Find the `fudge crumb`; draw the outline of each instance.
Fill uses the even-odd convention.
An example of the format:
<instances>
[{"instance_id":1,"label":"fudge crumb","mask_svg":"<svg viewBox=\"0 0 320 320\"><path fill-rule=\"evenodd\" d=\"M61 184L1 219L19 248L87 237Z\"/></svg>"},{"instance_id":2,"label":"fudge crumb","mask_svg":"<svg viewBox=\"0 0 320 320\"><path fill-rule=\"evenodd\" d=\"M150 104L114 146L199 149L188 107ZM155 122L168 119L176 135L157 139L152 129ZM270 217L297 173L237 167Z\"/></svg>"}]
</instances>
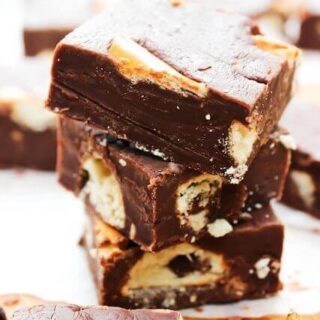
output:
<instances>
[{"instance_id":1,"label":"fudge crumb","mask_svg":"<svg viewBox=\"0 0 320 320\"><path fill-rule=\"evenodd\" d=\"M232 226L227 220L223 219L217 219L212 223L207 226L208 232L213 236L217 238L223 237L227 234L233 231L233 227Z\"/></svg>"},{"instance_id":2,"label":"fudge crumb","mask_svg":"<svg viewBox=\"0 0 320 320\"><path fill-rule=\"evenodd\" d=\"M135 144L135 148L139 150L144 152L153 154L155 156L162 158L164 160L168 160L168 157L162 152L158 149L150 150L144 146L139 144Z\"/></svg>"},{"instance_id":3,"label":"fudge crumb","mask_svg":"<svg viewBox=\"0 0 320 320\"><path fill-rule=\"evenodd\" d=\"M259 203L256 203L254 206L255 208L259 210L260 209L262 209L263 205Z\"/></svg>"},{"instance_id":4,"label":"fudge crumb","mask_svg":"<svg viewBox=\"0 0 320 320\"><path fill-rule=\"evenodd\" d=\"M171 297L169 294L169 296L165 298L162 304L165 308L169 308L175 305L176 302L174 297Z\"/></svg>"},{"instance_id":5,"label":"fudge crumb","mask_svg":"<svg viewBox=\"0 0 320 320\"><path fill-rule=\"evenodd\" d=\"M284 147L288 149L295 150L297 149L297 147L296 143L294 139L291 135L287 134L283 134L279 136L279 139L281 143Z\"/></svg>"},{"instance_id":6,"label":"fudge crumb","mask_svg":"<svg viewBox=\"0 0 320 320\"><path fill-rule=\"evenodd\" d=\"M106 147L108 143L108 142L107 138L103 137L105 138L99 139L99 144L104 147Z\"/></svg>"},{"instance_id":7,"label":"fudge crumb","mask_svg":"<svg viewBox=\"0 0 320 320\"><path fill-rule=\"evenodd\" d=\"M248 169L247 165L241 165L237 167L230 167L225 173L226 176L230 176L232 177L231 182L231 184L239 184L242 180L244 175L247 171Z\"/></svg>"},{"instance_id":8,"label":"fudge crumb","mask_svg":"<svg viewBox=\"0 0 320 320\"><path fill-rule=\"evenodd\" d=\"M136 230L137 232L136 227L134 224L131 224L129 233L130 239L134 239L136 236Z\"/></svg>"},{"instance_id":9,"label":"fudge crumb","mask_svg":"<svg viewBox=\"0 0 320 320\"><path fill-rule=\"evenodd\" d=\"M128 164L127 163L124 159L119 159L119 164L124 167Z\"/></svg>"},{"instance_id":10,"label":"fudge crumb","mask_svg":"<svg viewBox=\"0 0 320 320\"><path fill-rule=\"evenodd\" d=\"M268 275L271 270L269 266L271 259L267 257L265 257L256 262L255 266L254 266L256 271L257 277L260 279L265 279Z\"/></svg>"}]
</instances>

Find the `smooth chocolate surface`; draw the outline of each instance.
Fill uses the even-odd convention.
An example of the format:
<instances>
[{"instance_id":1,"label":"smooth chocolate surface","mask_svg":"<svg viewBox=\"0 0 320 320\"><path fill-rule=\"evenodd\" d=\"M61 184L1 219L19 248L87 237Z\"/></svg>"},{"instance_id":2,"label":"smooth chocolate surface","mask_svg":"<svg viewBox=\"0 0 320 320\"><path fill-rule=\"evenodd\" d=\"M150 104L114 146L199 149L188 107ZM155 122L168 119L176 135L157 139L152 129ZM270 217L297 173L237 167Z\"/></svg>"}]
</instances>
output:
<instances>
[{"instance_id":1,"label":"smooth chocolate surface","mask_svg":"<svg viewBox=\"0 0 320 320\"><path fill-rule=\"evenodd\" d=\"M70 34L60 43L55 52L52 83L47 105L53 110L66 116L85 121L117 137L134 143L137 147L164 158L200 171L223 175L236 184L241 180L262 144L268 139L291 96L291 86L297 52L295 48L274 42L261 35L259 28L251 19L238 15L215 10L211 1L187 1L178 6L173 6L169 0L146 1L136 0L124 0L109 6L105 13L87 23Z\"/></svg>"},{"instance_id":2,"label":"smooth chocolate surface","mask_svg":"<svg viewBox=\"0 0 320 320\"><path fill-rule=\"evenodd\" d=\"M287 110L282 120L282 124L286 126L291 132L297 143L297 150L293 152L293 159L285 189L283 201L287 204L300 210L308 212L320 218L320 130L318 118L320 120L320 93L319 95L320 86L315 85L300 88L300 93Z\"/></svg>"},{"instance_id":3,"label":"smooth chocolate surface","mask_svg":"<svg viewBox=\"0 0 320 320\"><path fill-rule=\"evenodd\" d=\"M144 252L137 246L119 235L115 236L116 231L109 226L100 221L92 207L87 207L87 211L91 218L92 225L88 225L85 243L91 268L95 279L99 297L101 304L133 308L145 307L150 308L164 308L179 309L198 306L213 303L222 303L236 301L244 299L261 298L277 292L281 287L279 276L280 263L284 231L283 227L275 217L269 205L265 206L256 213L251 221L236 227L235 231L222 238L216 238L209 236L203 238L193 244L186 243L172 246L156 253Z\"/></svg>"},{"instance_id":4,"label":"smooth chocolate surface","mask_svg":"<svg viewBox=\"0 0 320 320\"><path fill-rule=\"evenodd\" d=\"M148 310L144 309L138 310L129 310L113 307L94 306L90 307L83 307L67 304L61 304L59 305L42 305L20 310L14 313L13 320L47 320L51 319L62 320L80 320L84 319L99 320L182 320L182 315L178 312L167 310Z\"/></svg>"},{"instance_id":5,"label":"smooth chocolate surface","mask_svg":"<svg viewBox=\"0 0 320 320\"><path fill-rule=\"evenodd\" d=\"M192 243L204 234L211 233L219 238L232 231L235 226L253 217L257 209L269 203L271 199L281 197L290 161L290 151L279 142L280 133L275 133L260 151L241 185L228 185L220 177L190 170L180 165L164 161L158 158L135 149L127 143L113 138L77 121L60 117L58 152L58 170L59 180L65 187L83 198L94 206L104 221L114 227L146 250L156 251L162 248L184 241Z\"/></svg>"},{"instance_id":6,"label":"smooth chocolate surface","mask_svg":"<svg viewBox=\"0 0 320 320\"><path fill-rule=\"evenodd\" d=\"M48 60L44 59L32 60L34 59L25 59L14 67L0 67L0 74L0 167L15 167L30 168L44 170L54 170L56 159L56 116L44 108L44 100L48 87L48 83L49 65Z\"/></svg>"}]
</instances>

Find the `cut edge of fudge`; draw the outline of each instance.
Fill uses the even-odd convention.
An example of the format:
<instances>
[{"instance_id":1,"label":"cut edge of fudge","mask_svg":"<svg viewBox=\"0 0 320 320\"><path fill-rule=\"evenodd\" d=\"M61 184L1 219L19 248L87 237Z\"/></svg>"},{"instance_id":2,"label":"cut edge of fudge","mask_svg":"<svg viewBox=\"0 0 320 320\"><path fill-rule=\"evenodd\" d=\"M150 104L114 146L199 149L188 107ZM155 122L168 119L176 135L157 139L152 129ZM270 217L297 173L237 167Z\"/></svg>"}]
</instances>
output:
<instances>
[{"instance_id":1,"label":"cut edge of fudge","mask_svg":"<svg viewBox=\"0 0 320 320\"><path fill-rule=\"evenodd\" d=\"M101 304L112 305L130 308L167 308L178 309L192 307L210 303L221 303L241 300L247 298L261 298L277 292L282 287L278 276L282 251L283 227L274 216L270 207L266 207L256 214L255 222L244 226L240 226L237 233L221 239L206 237L193 244L184 243L172 246L156 253L144 252L130 241L124 242L119 235L119 243L114 243L114 229L109 227L102 229L96 224L98 217L92 207L87 206L87 212L93 225L88 225L85 240L89 262L96 284ZM251 245L247 249L248 239Z\"/></svg>"},{"instance_id":2,"label":"cut edge of fudge","mask_svg":"<svg viewBox=\"0 0 320 320\"><path fill-rule=\"evenodd\" d=\"M233 101L235 108L238 103L240 117L234 120L228 132L227 145L221 145L221 149L226 153L225 157L229 158L229 164L222 170L224 175L229 176L231 181L238 183L248 169L248 165L253 159L252 155L265 141L266 137L261 135L266 131L270 132L270 115L263 114L262 105L268 105L271 99L269 90L274 91L274 82L281 82L286 89L276 95L283 102L274 113L276 118L280 116L291 94L291 79L300 52L294 47L272 40L260 34L258 27L239 16L235 15L243 24L252 28L252 38L248 39L248 35L243 36L248 47L244 51L248 50L254 56L253 65L263 61L261 71L254 66L250 66L246 70L242 57L234 69L241 70L227 76L234 79L234 84L239 85L243 79L244 92L254 87L255 93L251 95L247 91L243 100L236 94L241 95L240 87L234 91L227 86L219 89L209 85L209 81L201 81L205 79L212 79L206 74L211 72L209 68L196 71L186 70L182 65L173 67L174 62L179 63L182 59L172 62L163 50L157 51L156 44L150 43L149 39L140 40L116 36L115 38L102 31L103 17L97 18L97 28L99 36L90 40L90 36L95 28L95 20L89 22L72 33L56 49L51 92L47 104L56 111L71 116L73 107L59 105L58 95L55 91L55 86L63 85L65 94L70 95L77 92L86 100L97 98L97 109L102 100L97 95L88 96L88 87L83 86L81 91L68 75L64 78L64 72L76 72L72 64L65 66L71 70L63 70L64 61L69 59L68 55L81 51L92 58L99 57L100 76L103 80L103 68L109 68L102 64L104 60L114 67L125 78L129 81L128 86L139 90L139 86L157 86L167 92L176 92L178 97L195 96L201 101L205 97L210 100L213 92L208 95L209 91L219 91L214 93L220 95L219 99ZM169 154L155 143L149 146L134 139L128 132L111 132L119 137L125 139L128 133L128 139L136 143L140 147L179 163L173 153ZM230 61L235 62L234 57L227 56L227 63L214 57L214 61L219 67L213 69L219 73L223 69L228 70ZM209 124L212 117L209 113L203 116ZM88 112L88 119L92 124L97 125ZM202 159L207 162L206 166L210 167L210 159ZM186 148L191 154L197 151ZM245 74L252 72L252 78ZM136 122L130 125L144 125ZM164 139L170 140L165 133ZM78 113L75 117L84 117ZM195 73L191 76L188 72ZM232 81L227 82L232 85Z\"/></svg>"},{"instance_id":3,"label":"cut edge of fudge","mask_svg":"<svg viewBox=\"0 0 320 320\"><path fill-rule=\"evenodd\" d=\"M104 220L148 251L156 251L173 243L178 243L182 241L195 242L197 238L207 233L220 238L231 232L237 225L251 218L256 210L269 203L271 199L281 197L290 161L290 150L283 146L279 139L286 134L280 131L272 135L269 142L262 148L241 185L226 185L219 176L191 171L178 165L164 161L135 149L125 142L113 138L78 121L60 117L58 133L58 162L57 169L60 183L87 203L92 205Z\"/></svg>"}]
</instances>

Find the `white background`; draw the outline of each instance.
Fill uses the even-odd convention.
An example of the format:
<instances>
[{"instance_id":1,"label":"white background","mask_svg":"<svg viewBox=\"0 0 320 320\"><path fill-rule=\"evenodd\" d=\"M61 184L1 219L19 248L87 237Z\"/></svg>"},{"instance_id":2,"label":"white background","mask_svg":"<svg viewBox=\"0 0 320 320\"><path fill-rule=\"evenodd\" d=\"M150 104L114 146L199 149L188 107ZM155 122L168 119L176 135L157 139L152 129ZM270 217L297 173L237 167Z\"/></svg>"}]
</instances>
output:
<instances>
[{"instance_id":1,"label":"white background","mask_svg":"<svg viewBox=\"0 0 320 320\"><path fill-rule=\"evenodd\" d=\"M83 231L83 212L81 204L72 195L61 188L57 183L54 174L29 171L12 171L0 171L0 294L11 293L31 293L50 300L63 301L87 305L96 303L95 289L88 269L84 253L78 243ZM276 211L287 227L282 276L285 288L277 297L255 301L246 301L238 304L206 307L200 313L190 309L187 314L201 316L257 315L281 313L286 313L293 310L304 313L320 312L320 220L316 220L302 213L291 210L276 204ZM0 63L14 64L22 55L20 30L21 24L21 15L18 9L18 0L0 0ZM299 72L299 82L318 82L320 75L320 58L315 54L308 54Z\"/></svg>"}]
</instances>

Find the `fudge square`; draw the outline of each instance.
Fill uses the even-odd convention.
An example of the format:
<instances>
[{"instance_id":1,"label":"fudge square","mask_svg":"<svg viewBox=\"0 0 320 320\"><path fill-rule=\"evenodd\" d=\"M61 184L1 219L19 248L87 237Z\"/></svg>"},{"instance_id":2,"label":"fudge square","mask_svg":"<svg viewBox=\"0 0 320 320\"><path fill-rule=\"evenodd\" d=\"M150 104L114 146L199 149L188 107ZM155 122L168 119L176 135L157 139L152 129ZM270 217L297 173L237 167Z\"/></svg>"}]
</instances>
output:
<instances>
[{"instance_id":1,"label":"fudge square","mask_svg":"<svg viewBox=\"0 0 320 320\"><path fill-rule=\"evenodd\" d=\"M283 3L284 11L288 17L287 29L286 27L287 34L300 48L316 50L320 50L320 33L319 29L320 19L320 5L319 1L315 0L298 0L294 1L285 0Z\"/></svg>"},{"instance_id":2,"label":"fudge square","mask_svg":"<svg viewBox=\"0 0 320 320\"><path fill-rule=\"evenodd\" d=\"M50 111L45 109L44 105L45 95L47 94L49 78L48 80L50 61L45 59L24 59L13 67L0 66L0 167L5 168L17 167L44 170L54 170L56 162L56 115Z\"/></svg>"},{"instance_id":3,"label":"fudge square","mask_svg":"<svg viewBox=\"0 0 320 320\"><path fill-rule=\"evenodd\" d=\"M320 84L306 85L300 88L299 92L287 110L281 122L289 128L297 144L297 149L293 152L292 163L286 184L283 201L288 205L294 208L310 213L316 217L320 218L320 129L319 125L320 113Z\"/></svg>"},{"instance_id":4,"label":"fudge square","mask_svg":"<svg viewBox=\"0 0 320 320\"><path fill-rule=\"evenodd\" d=\"M292 84L298 53L296 48L272 40L261 34L259 27L249 18L240 15L214 10L210 0L196 1L182 1L181 5L172 5L169 0L144 1L140 0L123 0L107 7L105 13L83 25L67 36L56 48L53 65L51 88L47 102L48 107L63 115L89 123L117 137L134 143L136 147L163 158L199 171L217 174L226 177L233 183L239 183L261 146L265 143L272 132L291 96Z\"/></svg>"},{"instance_id":5,"label":"fudge square","mask_svg":"<svg viewBox=\"0 0 320 320\"><path fill-rule=\"evenodd\" d=\"M252 298L261 298L277 292L281 287L279 274L284 232L283 227L275 217L270 206L266 205L258 210L251 220L244 224L237 226L233 232L222 238L206 236L192 244L182 243L172 246L155 253L144 251L101 220L92 207L87 206L87 212L90 217L84 242L87 252L90 266L95 279L99 298L101 304L118 306L130 308L164 308L179 309L198 306L211 303L223 303Z\"/></svg>"},{"instance_id":6,"label":"fudge square","mask_svg":"<svg viewBox=\"0 0 320 320\"><path fill-rule=\"evenodd\" d=\"M147 251L157 251L176 243L187 242L193 243L204 234L209 234L215 237L222 237L233 231L236 226L249 220L261 206L269 204L270 200L281 196L290 162L290 151L280 143L280 138L287 135L273 134L269 141L260 151L242 182L237 185L226 184L220 176L194 171L180 165L164 161L151 155L132 148L128 143L113 138L78 121L60 117L58 129L58 158L57 169L59 180L65 187L81 197L88 204L92 205L103 220Z\"/></svg>"}]
</instances>

